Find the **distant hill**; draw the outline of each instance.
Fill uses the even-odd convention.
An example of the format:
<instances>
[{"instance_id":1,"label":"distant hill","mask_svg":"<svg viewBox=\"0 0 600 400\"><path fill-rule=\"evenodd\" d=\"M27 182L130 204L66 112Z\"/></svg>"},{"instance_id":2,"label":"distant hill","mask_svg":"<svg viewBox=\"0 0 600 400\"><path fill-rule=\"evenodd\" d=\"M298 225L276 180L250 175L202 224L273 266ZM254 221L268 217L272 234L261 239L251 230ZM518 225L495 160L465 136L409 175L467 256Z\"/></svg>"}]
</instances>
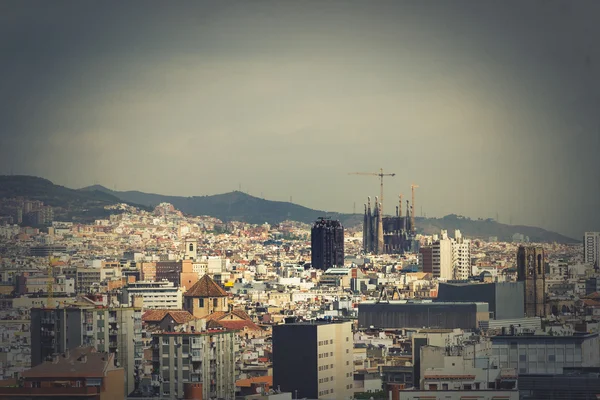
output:
<instances>
[{"instance_id":1,"label":"distant hill","mask_svg":"<svg viewBox=\"0 0 600 400\"><path fill-rule=\"evenodd\" d=\"M287 220L293 220L310 224L319 217L326 216L340 220L345 227L349 228L361 225L363 220L363 215L351 214L332 213L308 208L288 202L272 201L259 198L237 191L218 195L186 197L144 193L137 191L113 191L99 185L95 185L79 190L83 191L102 192L130 203L141 204L151 207L155 206L162 202L170 203L183 212L192 215L209 215L225 221L242 221L255 224L269 223L274 224ZM578 241L560 234L535 227L515 226L500 224L492 220L473 220L455 215L451 215L441 218L415 218L418 232L430 235L437 233L442 229L447 229L452 236L455 229L459 229L467 237L487 239L494 236L503 241L510 241L513 234L518 233L528 236L532 242L578 243Z\"/></svg>"},{"instance_id":2,"label":"distant hill","mask_svg":"<svg viewBox=\"0 0 600 400\"><path fill-rule=\"evenodd\" d=\"M54 208L55 218L67 220L86 220L106 216L110 213L103 206L124 202L121 199L105 191L90 190L86 191L76 190L53 184L50 180L37 177L20 175L0 175L0 214L8 212L2 199L16 198L21 197L30 200L38 200Z\"/></svg>"},{"instance_id":3,"label":"distant hill","mask_svg":"<svg viewBox=\"0 0 600 400\"><path fill-rule=\"evenodd\" d=\"M239 191L216 195L187 197L153 194L136 191L113 191L99 185L93 185L79 190L84 191L100 191L119 198L125 201L153 207L163 202L170 203L177 209L187 214L194 215L208 215L226 221L243 221L248 223L257 224L267 223L276 224L286 220L293 220L306 223L311 223L319 217L326 216L334 219L338 219L346 226L354 226L362 222L362 215L357 215L333 213L312 209L288 202L274 201L258 198Z\"/></svg>"},{"instance_id":4,"label":"distant hill","mask_svg":"<svg viewBox=\"0 0 600 400\"><path fill-rule=\"evenodd\" d=\"M454 230L459 229L464 236L475 238L487 239L490 237L496 237L501 241L511 241L514 234L519 233L529 237L530 242L549 243L555 242L560 243L578 243L579 241L557 233L540 228L527 226L501 224L492 219L486 219L474 220L464 217L452 214L441 218L416 218L416 224L420 232L429 235L439 233L441 229L448 230L449 236L453 236Z\"/></svg>"}]
</instances>

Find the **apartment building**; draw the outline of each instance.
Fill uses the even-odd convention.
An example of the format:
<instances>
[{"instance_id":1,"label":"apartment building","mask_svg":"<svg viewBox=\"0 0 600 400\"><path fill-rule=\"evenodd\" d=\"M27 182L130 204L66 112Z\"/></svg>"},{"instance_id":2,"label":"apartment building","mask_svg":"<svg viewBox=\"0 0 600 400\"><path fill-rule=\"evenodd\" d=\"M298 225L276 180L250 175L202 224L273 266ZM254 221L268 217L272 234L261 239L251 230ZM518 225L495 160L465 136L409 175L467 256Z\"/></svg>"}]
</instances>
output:
<instances>
[{"instance_id":1,"label":"apartment building","mask_svg":"<svg viewBox=\"0 0 600 400\"><path fill-rule=\"evenodd\" d=\"M586 232L583 239L584 249L584 262L587 263L600 266L600 232Z\"/></svg>"},{"instance_id":2,"label":"apartment building","mask_svg":"<svg viewBox=\"0 0 600 400\"><path fill-rule=\"evenodd\" d=\"M121 304L132 305L134 297L141 297L143 300L143 309L171 309L176 310L182 308L182 301L183 295L181 289L175 286L172 282L166 281L153 282L147 281L140 281L136 282L131 282L122 288Z\"/></svg>"},{"instance_id":3,"label":"apartment building","mask_svg":"<svg viewBox=\"0 0 600 400\"><path fill-rule=\"evenodd\" d=\"M435 239L431 247L431 260L433 277L443 281L452 280L465 280L469 278L471 274L471 244L469 240L464 238L459 230L455 230L455 238L448 237L447 231L442 230L440 237ZM425 270L425 262L423 265Z\"/></svg>"},{"instance_id":4,"label":"apartment building","mask_svg":"<svg viewBox=\"0 0 600 400\"><path fill-rule=\"evenodd\" d=\"M443 230L440 238L434 241L432 245L432 267L433 277L442 280L449 280L454 279L453 268L453 258L452 241Z\"/></svg>"},{"instance_id":5,"label":"apartment building","mask_svg":"<svg viewBox=\"0 0 600 400\"><path fill-rule=\"evenodd\" d=\"M284 392L296 393L296 398L327 399L351 399L353 395L353 340L351 326L351 322L324 320L290 323L273 326L273 385Z\"/></svg>"},{"instance_id":6,"label":"apartment building","mask_svg":"<svg viewBox=\"0 0 600 400\"><path fill-rule=\"evenodd\" d=\"M6 387L0 387L0 398L7 400L14 399L38 399L59 398L101 400L113 400L126 399L123 392L124 378L124 369L115 366L113 354L97 352L92 348L79 347L60 355L56 355L51 359L23 372L22 379L16 386Z\"/></svg>"},{"instance_id":7,"label":"apartment building","mask_svg":"<svg viewBox=\"0 0 600 400\"><path fill-rule=\"evenodd\" d=\"M471 245L470 240L463 238L460 231L456 230L454 239L452 242L453 264L453 279L462 280L467 280L471 275Z\"/></svg>"},{"instance_id":8,"label":"apartment building","mask_svg":"<svg viewBox=\"0 0 600 400\"><path fill-rule=\"evenodd\" d=\"M216 329L195 332L164 332L153 335L152 348L152 356L154 371L152 382L156 390L155 394L163 398L176 399L183 397L186 384L193 383L202 383L203 399L233 399L235 395L235 362L238 349L237 336L233 330Z\"/></svg>"},{"instance_id":9,"label":"apartment building","mask_svg":"<svg viewBox=\"0 0 600 400\"><path fill-rule=\"evenodd\" d=\"M125 396L135 390L135 375L137 366L142 364L143 355L141 331L142 331L141 308L120 308L72 306L65 308L35 308L31 310L31 357L32 367L37 366L56 353L64 353L79 346L94 347L100 352L107 352L115 355L115 366L125 368Z\"/></svg>"}]
</instances>

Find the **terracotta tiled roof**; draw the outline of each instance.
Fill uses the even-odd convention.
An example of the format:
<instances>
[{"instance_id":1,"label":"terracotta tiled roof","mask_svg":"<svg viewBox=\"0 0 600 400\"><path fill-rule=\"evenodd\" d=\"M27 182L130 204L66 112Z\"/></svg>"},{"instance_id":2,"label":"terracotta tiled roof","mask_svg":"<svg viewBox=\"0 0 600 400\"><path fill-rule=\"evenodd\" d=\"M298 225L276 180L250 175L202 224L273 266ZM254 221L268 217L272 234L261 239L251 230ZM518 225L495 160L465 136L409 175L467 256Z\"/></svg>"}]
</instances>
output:
<instances>
[{"instance_id":1,"label":"terracotta tiled roof","mask_svg":"<svg viewBox=\"0 0 600 400\"><path fill-rule=\"evenodd\" d=\"M157 310L149 310L145 312L142 316L142 321L147 322L160 322L165 316L169 310L159 310L155 309Z\"/></svg>"},{"instance_id":2,"label":"terracotta tiled roof","mask_svg":"<svg viewBox=\"0 0 600 400\"><path fill-rule=\"evenodd\" d=\"M95 377L99 378L104 377L107 371L117 369L115 368L112 354L96 352L94 348L90 347L81 347L70 350L69 355L63 354L59 355L57 362L47 361L22 373L23 378L66 378L89 377Z\"/></svg>"},{"instance_id":3,"label":"terracotta tiled roof","mask_svg":"<svg viewBox=\"0 0 600 400\"><path fill-rule=\"evenodd\" d=\"M153 322L157 323L162 321L164 318L169 317L173 319L176 323L181 324L188 322L191 320L195 319L195 317L187 311L177 310L150 310L143 313L142 320L145 322Z\"/></svg>"},{"instance_id":4,"label":"terracotta tiled roof","mask_svg":"<svg viewBox=\"0 0 600 400\"><path fill-rule=\"evenodd\" d=\"M169 311L165 317L166 317L170 316L176 323L181 324L188 322L192 320L197 319L194 316L187 311L176 311L172 310L174 311Z\"/></svg>"},{"instance_id":5,"label":"terracotta tiled roof","mask_svg":"<svg viewBox=\"0 0 600 400\"><path fill-rule=\"evenodd\" d=\"M247 313L243 310L239 309L233 309L231 313L242 319L247 320L251 320L251 319Z\"/></svg>"},{"instance_id":6,"label":"terracotta tiled roof","mask_svg":"<svg viewBox=\"0 0 600 400\"><path fill-rule=\"evenodd\" d=\"M596 300L588 299L581 300L585 306L592 307L600 307L600 302Z\"/></svg>"},{"instance_id":7,"label":"terracotta tiled roof","mask_svg":"<svg viewBox=\"0 0 600 400\"><path fill-rule=\"evenodd\" d=\"M236 381L236 386L239 387L251 387L253 383L254 384L265 384L271 386L273 385L273 376L258 376L260 377L255 377Z\"/></svg>"},{"instance_id":8,"label":"terracotta tiled roof","mask_svg":"<svg viewBox=\"0 0 600 400\"><path fill-rule=\"evenodd\" d=\"M205 275L189 289L185 292L184 296L189 297L201 298L214 297L226 297L228 296L227 292L210 278L208 275Z\"/></svg>"},{"instance_id":9,"label":"terracotta tiled roof","mask_svg":"<svg viewBox=\"0 0 600 400\"><path fill-rule=\"evenodd\" d=\"M222 319L220 320L213 320L208 322L206 327L215 327L220 326L232 330L242 330L246 328L249 330L260 330L262 329L253 322L249 320L234 320Z\"/></svg>"},{"instance_id":10,"label":"terracotta tiled roof","mask_svg":"<svg viewBox=\"0 0 600 400\"><path fill-rule=\"evenodd\" d=\"M202 319L206 320L207 321L218 320L222 318L228 314L227 312L219 311L217 311L203 317Z\"/></svg>"}]
</instances>

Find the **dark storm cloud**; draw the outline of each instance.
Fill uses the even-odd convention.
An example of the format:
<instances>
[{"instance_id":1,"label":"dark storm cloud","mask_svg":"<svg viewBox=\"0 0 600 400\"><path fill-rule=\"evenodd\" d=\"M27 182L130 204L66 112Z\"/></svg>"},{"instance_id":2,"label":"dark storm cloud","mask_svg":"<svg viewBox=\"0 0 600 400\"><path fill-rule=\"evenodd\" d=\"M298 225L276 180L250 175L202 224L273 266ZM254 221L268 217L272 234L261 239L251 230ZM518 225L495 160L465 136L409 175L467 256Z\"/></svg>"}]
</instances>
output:
<instances>
[{"instance_id":1,"label":"dark storm cloud","mask_svg":"<svg viewBox=\"0 0 600 400\"><path fill-rule=\"evenodd\" d=\"M600 230L600 178L597 165L600 146L600 2L592 1L447 1L161 2L0 2L0 171L39 175L75 188L97 182L113 187L186 195L218 193L242 186L255 193L282 200L293 194L294 201L316 208L345 211L377 191L377 181L365 177L347 176L347 171L384 169L398 173L387 187L388 195L407 191L412 180L420 184L419 199L428 215L456 213L477 217L500 216L500 221L539 225L578 237L585 230ZM329 184L315 184L318 177Z\"/></svg>"}]
</instances>

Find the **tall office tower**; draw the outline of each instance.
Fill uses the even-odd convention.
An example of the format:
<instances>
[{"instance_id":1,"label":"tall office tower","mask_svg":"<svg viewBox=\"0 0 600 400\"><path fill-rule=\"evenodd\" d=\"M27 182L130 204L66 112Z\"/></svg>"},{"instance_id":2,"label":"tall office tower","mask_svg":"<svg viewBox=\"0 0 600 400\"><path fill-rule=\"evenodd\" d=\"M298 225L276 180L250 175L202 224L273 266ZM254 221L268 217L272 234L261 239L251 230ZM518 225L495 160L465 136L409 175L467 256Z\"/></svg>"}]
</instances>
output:
<instances>
[{"instance_id":1,"label":"tall office tower","mask_svg":"<svg viewBox=\"0 0 600 400\"><path fill-rule=\"evenodd\" d=\"M141 367L143 357L142 336L141 308L114 308L85 306L87 307L50 308L31 308L31 360L32 367L39 365L54 354L61 354L80 346L93 347L100 352L107 352L115 355L115 366L125 368L125 397L136 389L137 366Z\"/></svg>"},{"instance_id":2,"label":"tall office tower","mask_svg":"<svg viewBox=\"0 0 600 400\"><path fill-rule=\"evenodd\" d=\"M453 279L460 280L467 280L471 275L471 261L470 240L463 238L460 231L456 229L454 241L452 241L453 263Z\"/></svg>"},{"instance_id":3,"label":"tall office tower","mask_svg":"<svg viewBox=\"0 0 600 400\"><path fill-rule=\"evenodd\" d=\"M525 313L527 317L543 317L546 315L545 308L545 262L544 251L542 247L524 246L520 246L517 253L518 281L524 282L525 298Z\"/></svg>"},{"instance_id":4,"label":"tall office tower","mask_svg":"<svg viewBox=\"0 0 600 400\"><path fill-rule=\"evenodd\" d=\"M196 332L165 332L153 334L152 346L153 356L153 369L152 382L157 391L156 395L162 398L174 399L189 398L184 396L187 386L201 384L202 398L207 399L235 399L235 370L236 356L238 349L237 336L234 330L209 330Z\"/></svg>"},{"instance_id":5,"label":"tall office tower","mask_svg":"<svg viewBox=\"0 0 600 400\"><path fill-rule=\"evenodd\" d=\"M343 228L340 222L321 217L314 223L311 232L311 260L313 268L324 270L336 266L344 266L344 233Z\"/></svg>"},{"instance_id":6,"label":"tall office tower","mask_svg":"<svg viewBox=\"0 0 600 400\"><path fill-rule=\"evenodd\" d=\"M453 256L452 241L448 236L446 231L442 231L441 237L439 239L435 240L432 246L432 263L433 277L442 280L450 280L454 279L454 271Z\"/></svg>"},{"instance_id":7,"label":"tall office tower","mask_svg":"<svg viewBox=\"0 0 600 400\"><path fill-rule=\"evenodd\" d=\"M591 264L597 267L600 267L600 232L585 232L583 241L584 245L584 262Z\"/></svg>"},{"instance_id":8,"label":"tall office tower","mask_svg":"<svg viewBox=\"0 0 600 400\"><path fill-rule=\"evenodd\" d=\"M326 321L317 321L290 323L273 326L273 387L279 388L284 392L294 393L294 398L325 399L351 399L353 395L353 340L351 328L352 322Z\"/></svg>"},{"instance_id":9,"label":"tall office tower","mask_svg":"<svg viewBox=\"0 0 600 400\"><path fill-rule=\"evenodd\" d=\"M433 273L433 251L432 246L424 246L419 249L420 258L420 262L422 266L422 272L429 273Z\"/></svg>"}]
</instances>

